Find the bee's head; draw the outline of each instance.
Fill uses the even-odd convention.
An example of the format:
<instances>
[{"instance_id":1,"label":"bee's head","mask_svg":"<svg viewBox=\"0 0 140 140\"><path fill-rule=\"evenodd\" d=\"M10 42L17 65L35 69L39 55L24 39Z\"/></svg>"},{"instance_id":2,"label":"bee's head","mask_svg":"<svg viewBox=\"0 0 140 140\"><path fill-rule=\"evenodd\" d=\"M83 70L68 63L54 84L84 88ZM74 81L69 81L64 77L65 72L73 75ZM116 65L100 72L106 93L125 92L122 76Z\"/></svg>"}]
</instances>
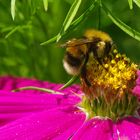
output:
<instances>
[{"instance_id":1,"label":"bee's head","mask_svg":"<svg viewBox=\"0 0 140 140\"><path fill-rule=\"evenodd\" d=\"M88 50L87 49L87 45L89 42L89 40L85 39L74 39L70 40L64 44L60 46L66 48L66 51L65 56L63 61L64 67L67 72L72 75L76 75L79 74L82 67L84 63L85 57Z\"/></svg>"}]
</instances>

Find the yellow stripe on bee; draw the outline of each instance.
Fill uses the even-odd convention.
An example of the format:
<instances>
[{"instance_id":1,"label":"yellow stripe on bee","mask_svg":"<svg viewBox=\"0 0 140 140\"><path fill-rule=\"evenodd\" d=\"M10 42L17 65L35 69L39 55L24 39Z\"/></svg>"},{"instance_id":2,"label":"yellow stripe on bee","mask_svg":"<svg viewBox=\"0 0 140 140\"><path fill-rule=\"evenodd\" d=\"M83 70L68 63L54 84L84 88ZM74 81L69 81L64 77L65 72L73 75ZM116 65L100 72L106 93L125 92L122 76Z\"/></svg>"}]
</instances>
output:
<instances>
[{"instance_id":1,"label":"yellow stripe on bee","mask_svg":"<svg viewBox=\"0 0 140 140\"><path fill-rule=\"evenodd\" d=\"M99 38L103 40L101 41L111 41L112 39L111 38L107 33L93 29L90 29L86 30L86 31L84 35L86 37L90 40L94 39L95 38Z\"/></svg>"},{"instance_id":2,"label":"yellow stripe on bee","mask_svg":"<svg viewBox=\"0 0 140 140\"><path fill-rule=\"evenodd\" d=\"M70 55L71 53L73 57L79 57L81 55L81 51L84 55L85 54L87 53L87 45L81 45L79 46L77 47L79 48L74 48L78 46L76 46L72 46L67 48L66 51L70 53Z\"/></svg>"}]
</instances>

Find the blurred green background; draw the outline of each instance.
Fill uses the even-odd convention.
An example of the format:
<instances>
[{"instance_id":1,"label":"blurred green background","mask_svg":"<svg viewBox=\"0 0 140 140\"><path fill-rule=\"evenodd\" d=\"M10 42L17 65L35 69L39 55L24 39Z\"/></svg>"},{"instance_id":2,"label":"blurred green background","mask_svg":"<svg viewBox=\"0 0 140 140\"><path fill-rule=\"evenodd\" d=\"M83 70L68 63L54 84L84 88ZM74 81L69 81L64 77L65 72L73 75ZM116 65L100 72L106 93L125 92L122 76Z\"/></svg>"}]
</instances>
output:
<instances>
[{"instance_id":1,"label":"blurred green background","mask_svg":"<svg viewBox=\"0 0 140 140\"><path fill-rule=\"evenodd\" d=\"M74 1L75 0L19 0L15 1L15 14L14 20L12 19L11 10L11 2L14 2L13 0L0 0L0 75L12 75L26 77L33 77L42 80L47 80L53 82L66 82L70 77L63 68L62 60L64 55L64 49L57 47L62 43L69 39L76 37L81 37L86 29L91 28L99 28L104 31L110 34L114 41L117 45L120 51L125 54L138 64L140 64L140 41L135 39L124 32L111 21L102 8L97 5L95 6L94 10L90 11L86 18L81 22L75 28L64 35L58 43L54 42L43 46L39 44L57 35L62 27L64 21L68 12ZM127 0L104 0L102 1L115 16L134 29L140 32L140 9L136 3L133 3L133 9L130 9L129 5ZM74 19L78 18L95 0L82 0L79 8ZM140 4L139 0L137 4ZM47 9L45 10L44 5Z\"/></svg>"}]
</instances>

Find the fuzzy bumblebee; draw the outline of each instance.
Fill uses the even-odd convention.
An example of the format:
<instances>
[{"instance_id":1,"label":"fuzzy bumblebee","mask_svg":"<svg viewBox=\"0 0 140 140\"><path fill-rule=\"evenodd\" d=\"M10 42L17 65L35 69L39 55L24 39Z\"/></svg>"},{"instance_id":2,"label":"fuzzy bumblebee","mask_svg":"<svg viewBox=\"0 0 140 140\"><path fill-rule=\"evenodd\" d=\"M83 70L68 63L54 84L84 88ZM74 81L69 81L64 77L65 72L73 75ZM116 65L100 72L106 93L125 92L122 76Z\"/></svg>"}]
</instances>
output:
<instances>
[{"instance_id":1,"label":"fuzzy bumblebee","mask_svg":"<svg viewBox=\"0 0 140 140\"><path fill-rule=\"evenodd\" d=\"M90 55L93 55L96 60L102 65L102 62L104 57L109 55L109 54L114 48L113 42L111 38L107 33L100 31L92 29L86 31L83 38L79 39L73 39L68 41L64 44L62 46L66 48L66 51L65 56L63 62L64 67L68 74L72 75L76 75L81 74L81 75L85 80L88 85L90 85L90 84L86 77L86 66Z\"/></svg>"},{"instance_id":2,"label":"fuzzy bumblebee","mask_svg":"<svg viewBox=\"0 0 140 140\"><path fill-rule=\"evenodd\" d=\"M129 58L124 54L119 53L111 38L108 34L101 31L93 30L87 30L85 33L83 38L79 39L74 39L70 40L63 45L66 49L65 57L63 61L65 70L72 75L80 75L81 88L85 96L83 96L81 103L79 103L80 108L83 108L88 115L88 119L96 116L108 117L115 121L127 115L135 115L137 108L139 104L138 98L132 94L132 90L135 85L135 83L137 76L137 65L131 62Z\"/></svg>"}]
</instances>

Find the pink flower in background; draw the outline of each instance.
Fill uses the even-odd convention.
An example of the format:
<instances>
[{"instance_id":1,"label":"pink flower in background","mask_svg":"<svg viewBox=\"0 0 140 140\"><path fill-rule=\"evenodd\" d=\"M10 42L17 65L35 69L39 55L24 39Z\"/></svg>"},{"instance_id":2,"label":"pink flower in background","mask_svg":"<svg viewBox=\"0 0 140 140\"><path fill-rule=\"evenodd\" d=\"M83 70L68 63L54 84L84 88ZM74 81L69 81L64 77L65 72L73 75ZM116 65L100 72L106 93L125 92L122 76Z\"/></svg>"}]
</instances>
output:
<instances>
[{"instance_id":1,"label":"pink flower in background","mask_svg":"<svg viewBox=\"0 0 140 140\"><path fill-rule=\"evenodd\" d=\"M136 81L136 85L133 90L133 92L134 92L136 96L140 97L140 70L138 71L137 72L138 77Z\"/></svg>"},{"instance_id":2,"label":"pink flower in background","mask_svg":"<svg viewBox=\"0 0 140 140\"><path fill-rule=\"evenodd\" d=\"M82 109L78 107L78 103L81 101L83 94L77 85L72 86L60 91L59 88L63 85L59 84L54 84L47 82L43 82L35 80L21 78L5 77L1 77L0 80L0 133L0 140L50 140L54 139L59 140L65 140L69 139L78 140L86 139L91 140L119 140L140 140L140 119L132 116L123 118L114 123L110 118L94 117L90 119L87 119L87 115ZM17 92L10 92L14 89L27 86L31 86L42 87L55 90L60 92L65 95L53 94L49 94L42 92L34 90L28 90ZM140 71L138 71L137 85L135 87L140 86L139 82L140 74L139 76ZM140 92L138 89L136 93Z\"/></svg>"}]
</instances>

